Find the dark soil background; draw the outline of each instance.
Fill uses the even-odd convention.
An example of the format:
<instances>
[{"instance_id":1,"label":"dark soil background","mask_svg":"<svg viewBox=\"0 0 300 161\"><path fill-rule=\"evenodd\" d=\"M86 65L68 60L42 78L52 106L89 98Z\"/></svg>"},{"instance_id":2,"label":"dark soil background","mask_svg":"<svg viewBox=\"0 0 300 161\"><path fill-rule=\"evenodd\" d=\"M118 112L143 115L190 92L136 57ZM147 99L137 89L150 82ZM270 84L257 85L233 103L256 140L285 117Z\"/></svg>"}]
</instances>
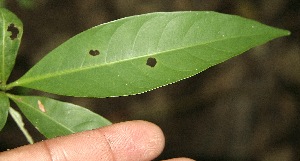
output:
<instances>
[{"instance_id":1,"label":"dark soil background","mask_svg":"<svg viewBox=\"0 0 300 161\"><path fill-rule=\"evenodd\" d=\"M139 119L147 120L155 123L162 128L166 136L166 147L159 159L184 156L203 161L223 161L232 160L255 161L295 161L300 160L300 32L300 0L241 0L237 1L227 0L109 0L36 0L33 7L29 8L22 7L13 0L9 0L6 4L7 8L14 12L24 22L24 34L11 81L18 78L50 51L71 37L91 27L113 20L127 16L158 11L203 10L210 10L247 17L275 27L287 29L292 32L292 36L277 39L249 51L244 54L211 68L193 77L174 84L143 94L134 96L102 99L97 99L50 96L56 99L67 101L87 107L94 111L115 122ZM0 134L0 151L27 144L26 140L10 117L7 124ZM26 124L36 141L44 139L26 120ZM39 94L49 96L49 94Z\"/></svg>"}]
</instances>

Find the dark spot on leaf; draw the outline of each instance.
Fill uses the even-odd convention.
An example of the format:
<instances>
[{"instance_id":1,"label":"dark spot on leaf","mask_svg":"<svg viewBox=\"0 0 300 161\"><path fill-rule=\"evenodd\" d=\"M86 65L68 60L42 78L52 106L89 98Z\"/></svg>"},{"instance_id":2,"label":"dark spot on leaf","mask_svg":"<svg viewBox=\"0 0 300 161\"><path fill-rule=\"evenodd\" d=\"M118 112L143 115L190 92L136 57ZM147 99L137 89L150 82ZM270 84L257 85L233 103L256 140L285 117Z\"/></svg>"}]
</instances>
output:
<instances>
[{"instance_id":1,"label":"dark spot on leaf","mask_svg":"<svg viewBox=\"0 0 300 161\"><path fill-rule=\"evenodd\" d=\"M8 27L7 31L11 32L11 36L10 37L12 41L13 39L14 41L15 37L16 39L19 33L19 31L17 27L16 28L14 24L10 24Z\"/></svg>"},{"instance_id":2,"label":"dark spot on leaf","mask_svg":"<svg viewBox=\"0 0 300 161\"><path fill-rule=\"evenodd\" d=\"M146 65L151 66L149 67L154 67L157 63L156 59L155 58L151 58L151 57L147 59L147 61Z\"/></svg>"},{"instance_id":3,"label":"dark spot on leaf","mask_svg":"<svg viewBox=\"0 0 300 161\"><path fill-rule=\"evenodd\" d=\"M96 56L100 54L101 53L97 50L90 50L89 53L91 56Z\"/></svg>"}]
</instances>

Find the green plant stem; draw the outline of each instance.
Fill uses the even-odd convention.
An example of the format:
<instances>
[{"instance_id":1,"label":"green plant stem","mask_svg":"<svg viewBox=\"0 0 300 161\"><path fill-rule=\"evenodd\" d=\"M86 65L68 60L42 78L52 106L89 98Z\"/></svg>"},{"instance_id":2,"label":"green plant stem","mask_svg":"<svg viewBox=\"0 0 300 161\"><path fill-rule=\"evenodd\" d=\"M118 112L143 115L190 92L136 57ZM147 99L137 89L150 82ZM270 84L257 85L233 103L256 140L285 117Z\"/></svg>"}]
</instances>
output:
<instances>
[{"instance_id":1,"label":"green plant stem","mask_svg":"<svg viewBox=\"0 0 300 161\"><path fill-rule=\"evenodd\" d=\"M10 83L4 86L0 86L0 89L3 90L9 90L17 86L17 83L13 82L11 83Z\"/></svg>"},{"instance_id":2,"label":"green plant stem","mask_svg":"<svg viewBox=\"0 0 300 161\"><path fill-rule=\"evenodd\" d=\"M23 122L21 114L17 111L10 107L9 110L9 112L12 117L18 126L21 130L24 135L29 143L31 144L35 143L34 142L31 136L28 132L24 126L24 122Z\"/></svg>"},{"instance_id":3,"label":"green plant stem","mask_svg":"<svg viewBox=\"0 0 300 161\"><path fill-rule=\"evenodd\" d=\"M2 91L6 91L6 85L1 83L0 86L0 90Z\"/></svg>"}]
</instances>

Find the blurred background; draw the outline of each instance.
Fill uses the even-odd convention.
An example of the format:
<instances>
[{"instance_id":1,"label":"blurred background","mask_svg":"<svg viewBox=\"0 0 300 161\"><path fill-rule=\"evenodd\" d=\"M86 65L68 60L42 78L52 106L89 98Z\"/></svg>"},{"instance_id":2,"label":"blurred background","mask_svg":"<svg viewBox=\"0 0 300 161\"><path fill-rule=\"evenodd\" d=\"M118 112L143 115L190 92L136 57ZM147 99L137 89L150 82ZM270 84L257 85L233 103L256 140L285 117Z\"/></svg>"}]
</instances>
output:
<instances>
[{"instance_id":1,"label":"blurred background","mask_svg":"<svg viewBox=\"0 0 300 161\"><path fill-rule=\"evenodd\" d=\"M133 15L159 11L171 11L194 10L199 11L210 10L225 13L238 15L259 21L268 25L292 31L292 36L277 39L266 44L252 49L244 54L209 69L193 77L165 87L140 95L125 97L97 99L64 97L49 95L53 98L74 103L86 107L115 122L140 119L153 122L160 126L166 135L166 146L164 151L157 160L181 156L189 157L201 161L227 161L232 160L255 161L295 161L300 160L300 32L300 0L294 0L166 0L45 0L9 0L2 2L5 6L16 14L24 22L24 33L15 68L11 81L16 80L45 55L59 45L73 36L91 27L113 20ZM0 151L11 149L26 144L25 138L9 116L8 122L0 134ZM26 120L26 126L37 141L44 139ZM31 94L50 95L35 91Z\"/></svg>"}]
</instances>

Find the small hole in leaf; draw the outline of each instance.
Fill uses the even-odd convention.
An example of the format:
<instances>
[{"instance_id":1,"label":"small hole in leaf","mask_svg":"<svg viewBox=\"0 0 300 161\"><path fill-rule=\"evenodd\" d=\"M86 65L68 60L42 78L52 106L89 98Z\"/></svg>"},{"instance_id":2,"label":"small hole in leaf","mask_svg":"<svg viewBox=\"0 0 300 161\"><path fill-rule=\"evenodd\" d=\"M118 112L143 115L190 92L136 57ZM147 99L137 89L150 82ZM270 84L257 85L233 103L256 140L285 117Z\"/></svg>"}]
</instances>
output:
<instances>
[{"instance_id":1,"label":"small hole in leaf","mask_svg":"<svg viewBox=\"0 0 300 161\"><path fill-rule=\"evenodd\" d=\"M157 63L156 59L155 58L151 58L151 57L147 59L147 61L146 65L151 66L149 67L154 67Z\"/></svg>"},{"instance_id":2,"label":"small hole in leaf","mask_svg":"<svg viewBox=\"0 0 300 161\"><path fill-rule=\"evenodd\" d=\"M16 39L19 33L19 31L17 27L16 28L14 24L10 24L8 27L7 31L11 32L11 36L10 37L12 41L13 39L14 41L15 37Z\"/></svg>"},{"instance_id":3,"label":"small hole in leaf","mask_svg":"<svg viewBox=\"0 0 300 161\"><path fill-rule=\"evenodd\" d=\"M91 56L96 56L100 54L101 53L97 50L90 50L89 53Z\"/></svg>"}]
</instances>

